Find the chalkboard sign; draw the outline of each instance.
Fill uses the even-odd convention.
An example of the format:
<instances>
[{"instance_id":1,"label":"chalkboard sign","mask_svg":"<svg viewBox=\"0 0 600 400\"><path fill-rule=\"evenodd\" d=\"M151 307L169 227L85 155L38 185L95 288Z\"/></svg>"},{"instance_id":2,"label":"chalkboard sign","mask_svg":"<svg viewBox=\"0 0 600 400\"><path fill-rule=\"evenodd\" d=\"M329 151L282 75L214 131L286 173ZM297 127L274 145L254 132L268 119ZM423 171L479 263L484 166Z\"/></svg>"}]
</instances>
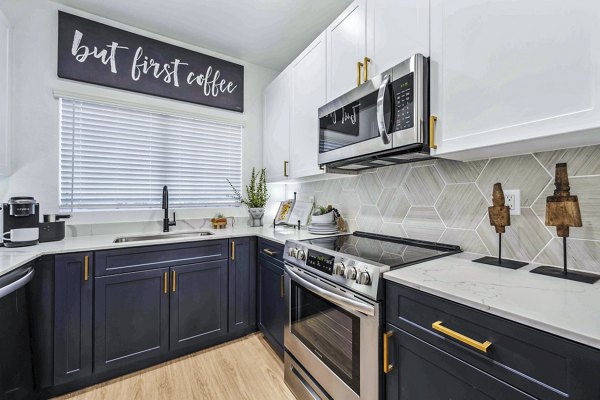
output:
<instances>
[{"instance_id":1,"label":"chalkboard sign","mask_svg":"<svg viewBox=\"0 0 600 400\"><path fill-rule=\"evenodd\" d=\"M244 83L244 66L152 39L90 20L59 11L58 50L58 77L115 88L164 97L243 113Z\"/></svg>"}]
</instances>

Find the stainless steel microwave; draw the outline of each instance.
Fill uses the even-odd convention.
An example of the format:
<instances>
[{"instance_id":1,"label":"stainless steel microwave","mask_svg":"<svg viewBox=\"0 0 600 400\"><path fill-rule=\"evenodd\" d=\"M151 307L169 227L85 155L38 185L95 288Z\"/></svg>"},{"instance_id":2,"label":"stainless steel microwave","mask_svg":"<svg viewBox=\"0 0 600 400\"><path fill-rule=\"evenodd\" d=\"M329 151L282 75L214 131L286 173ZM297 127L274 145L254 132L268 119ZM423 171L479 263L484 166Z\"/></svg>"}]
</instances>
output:
<instances>
[{"instance_id":1,"label":"stainless steel microwave","mask_svg":"<svg viewBox=\"0 0 600 400\"><path fill-rule=\"evenodd\" d=\"M319 164L329 170L340 172L348 172L402 163L418 161L430 158L427 120L429 116L429 60L421 54L415 54L410 58L375 77L342 96L330 102L318 110L319 122Z\"/></svg>"}]
</instances>

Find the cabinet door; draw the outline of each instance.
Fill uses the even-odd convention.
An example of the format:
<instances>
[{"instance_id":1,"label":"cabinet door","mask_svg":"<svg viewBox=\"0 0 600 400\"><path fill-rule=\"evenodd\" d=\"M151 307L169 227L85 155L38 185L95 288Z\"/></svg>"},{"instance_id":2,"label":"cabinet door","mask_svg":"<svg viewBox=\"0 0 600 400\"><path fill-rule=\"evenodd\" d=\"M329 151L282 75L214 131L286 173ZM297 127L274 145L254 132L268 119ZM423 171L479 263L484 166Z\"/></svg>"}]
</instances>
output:
<instances>
[{"instance_id":1,"label":"cabinet door","mask_svg":"<svg viewBox=\"0 0 600 400\"><path fill-rule=\"evenodd\" d=\"M366 0L356 0L326 29L327 39L327 100L332 100L344 94L358 85L357 79L359 78L357 67L357 62L363 62L366 55Z\"/></svg>"},{"instance_id":2,"label":"cabinet door","mask_svg":"<svg viewBox=\"0 0 600 400\"><path fill-rule=\"evenodd\" d=\"M291 77L290 70L286 69L264 90L264 118L263 153L263 165L266 169L266 178L268 182L279 182L287 179L287 165L289 161L290 110L290 99Z\"/></svg>"},{"instance_id":3,"label":"cabinet door","mask_svg":"<svg viewBox=\"0 0 600 400\"><path fill-rule=\"evenodd\" d=\"M283 266L268 259L264 256L259 256L259 278L258 319L259 328L264 334L273 347L278 351L280 356L283 357L284 341L284 329L286 314L285 310L284 291L284 275Z\"/></svg>"},{"instance_id":4,"label":"cabinet door","mask_svg":"<svg viewBox=\"0 0 600 400\"><path fill-rule=\"evenodd\" d=\"M496 399L500 400L509 399L515 400L535 399L525 393L495 378L419 339L387 323L387 331L394 334L388 340L388 364L392 365L392 370L385 375L386 383L386 399L421 399L436 400L459 399L482 400Z\"/></svg>"},{"instance_id":5,"label":"cabinet door","mask_svg":"<svg viewBox=\"0 0 600 400\"><path fill-rule=\"evenodd\" d=\"M96 373L120 367L134 365L141 368L148 364L148 360L166 354L169 350L169 315L168 268L106 276L95 278L95 309L94 367Z\"/></svg>"},{"instance_id":6,"label":"cabinet door","mask_svg":"<svg viewBox=\"0 0 600 400\"><path fill-rule=\"evenodd\" d=\"M256 238L245 237L245 238L230 239L229 282L229 332L247 332L254 331L256 326Z\"/></svg>"},{"instance_id":7,"label":"cabinet door","mask_svg":"<svg viewBox=\"0 0 600 400\"><path fill-rule=\"evenodd\" d=\"M417 52L429 57L429 0L368 0L367 5L367 52L370 62L368 67L369 79L407 59Z\"/></svg>"},{"instance_id":8,"label":"cabinet door","mask_svg":"<svg viewBox=\"0 0 600 400\"><path fill-rule=\"evenodd\" d=\"M55 256L54 329L54 384L58 385L89 376L92 372L92 325L93 305L92 301L93 289L93 260L92 253L75 253Z\"/></svg>"},{"instance_id":9,"label":"cabinet door","mask_svg":"<svg viewBox=\"0 0 600 400\"><path fill-rule=\"evenodd\" d=\"M600 123L600 70L596 67L600 61L600 2L583 0L568 2L560 0L532 0L527 2L462 0L451 1L431 0L431 113L438 117L435 131L438 148L433 154L459 159L468 159L515 154L588 144L600 141L597 132L577 131L598 127Z\"/></svg>"},{"instance_id":10,"label":"cabinet door","mask_svg":"<svg viewBox=\"0 0 600 400\"><path fill-rule=\"evenodd\" d=\"M171 268L171 276L170 333L171 350L175 350L207 344L214 339L226 335L227 331L227 260L221 260L203 263L193 264Z\"/></svg>"},{"instance_id":11,"label":"cabinet door","mask_svg":"<svg viewBox=\"0 0 600 400\"><path fill-rule=\"evenodd\" d=\"M318 164L319 130L318 108L327 102L326 93L326 60L327 56L326 35L324 32L292 63L292 85L290 151L290 177L297 178L323 173Z\"/></svg>"}]
</instances>

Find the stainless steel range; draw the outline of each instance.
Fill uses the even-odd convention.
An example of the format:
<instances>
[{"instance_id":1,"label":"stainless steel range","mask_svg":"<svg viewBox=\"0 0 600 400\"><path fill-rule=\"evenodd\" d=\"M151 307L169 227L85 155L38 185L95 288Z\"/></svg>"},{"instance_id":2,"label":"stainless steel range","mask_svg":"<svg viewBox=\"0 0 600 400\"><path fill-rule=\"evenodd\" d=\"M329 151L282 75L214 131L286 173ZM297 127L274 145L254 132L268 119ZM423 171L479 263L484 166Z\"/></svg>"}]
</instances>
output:
<instances>
[{"instance_id":1,"label":"stainless steel range","mask_svg":"<svg viewBox=\"0 0 600 400\"><path fill-rule=\"evenodd\" d=\"M287 240L284 253L286 306L288 313L285 330L285 381L299 399L382 399L382 374L380 369L384 290L383 273L389 270L460 252L460 248L455 246L360 232L352 234L301 241Z\"/></svg>"}]
</instances>

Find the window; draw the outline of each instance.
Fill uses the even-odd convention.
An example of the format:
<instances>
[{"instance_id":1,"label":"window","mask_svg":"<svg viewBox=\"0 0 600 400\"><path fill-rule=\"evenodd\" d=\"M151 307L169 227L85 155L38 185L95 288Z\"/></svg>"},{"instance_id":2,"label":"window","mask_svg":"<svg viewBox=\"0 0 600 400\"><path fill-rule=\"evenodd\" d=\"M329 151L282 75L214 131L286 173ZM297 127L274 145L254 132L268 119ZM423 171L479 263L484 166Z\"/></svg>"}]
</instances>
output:
<instances>
[{"instance_id":1,"label":"window","mask_svg":"<svg viewBox=\"0 0 600 400\"><path fill-rule=\"evenodd\" d=\"M242 125L164 114L119 106L61 98L60 105L60 209L71 211L134 208L141 209L157 208L161 206L163 185L169 185L169 202L172 207L183 207L234 206L238 204L230 196L232 192L227 179L239 190L241 186Z\"/></svg>"}]
</instances>

